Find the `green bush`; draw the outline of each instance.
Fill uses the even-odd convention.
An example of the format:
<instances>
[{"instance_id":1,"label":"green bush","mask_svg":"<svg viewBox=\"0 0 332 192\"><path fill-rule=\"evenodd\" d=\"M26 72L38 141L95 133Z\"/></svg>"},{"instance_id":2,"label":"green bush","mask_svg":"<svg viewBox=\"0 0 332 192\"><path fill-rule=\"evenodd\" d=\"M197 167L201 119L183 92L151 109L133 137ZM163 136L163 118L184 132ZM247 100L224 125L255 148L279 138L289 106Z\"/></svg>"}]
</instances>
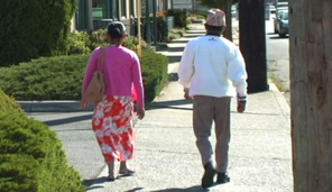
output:
<instances>
[{"instance_id":1,"label":"green bush","mask_svg":"<svg viewBox=\"0 0 332 192\"><path fill-rule=\"evenodd\" d=\"M22 109L20 107L13 98L11 98L5 94L1 89L0 91L0 112L5 112L9 113L14 112L22 112Z\"/></svg>"},{"instance_id":2,"label":"green bush","mask_svg":"<svg viewBox=\"0 0 332 192\"><path fill-rule=\"evenodd\" d=\"M90 38L89 34L85 32L77 32L73 33L70 33L67 42L67 55L78 54L87 54L91 53L90 44L91 46Z\"/></svg>"},{"instance_id":3,"label":"green bush","mask_svg":"<svg viewBox=\"0 0 332 192\"><path fill-rule=\"evenodd\" d=\"M13 192L19 191L22 192L50 192L67 191L78 192L84 190L82 184L80 176L68 163L65 154L62 149L62 145L56 134L45 125L38 121L28 117L24 114L20 113L0 113L0 191Z\"/></svg>"},{"instance_id":4,"label":"green bush","mask_svg":"<svg viewBox=\"0 0 332 192\"><path fill-rule=\"evenodd\" d=\"M183 28L174 28L173 30L172 28L168 36L168 40L178 39L182 37L183 35L184 37L185 31Z\"/></svg>"},{"instance_id":5,"label":"green bush","mask_svg":"<svg viewBox=\"0 0 332 192\"><path fill-rule=\"evenodd\" d=\"M28 61L33 58L44 56L59 55L67 52L67 48L66 44L68 35L71 27L71 20L75 10L76 0L70 0L7 0L5 1L1 1L0 12L0 66L6 66L24 61Z\"/></svg>"},{"instance_id":6,"label":"green bush","mask_svg":"<svg viewBox=\"0 0 332 192\"><path fill-rule=\"evenodd\" d=\"M27 63L22 63L15 66L0 68L0 89L19 100L79 100L81 97L81 87L83 76L89 55L73 55L69 56L61 56L37 59ZM167 79L167 57L156 53L150 49L144 49L142 57L142 69L145 82L147 100L150 101L157 95L158 95ZM132 40L131 44L135 44L134 40Z\"/></svg>"},{"instance_id":7,"label":"green bush","mask_svg":"<svg viewBox=\"0 0 332 192\"><path fill-rule=\"evenodd\" d=\"M152 101L161 91L167 82L168 78L168 60L166 56L159 54L158 54L151 49L147 49L142 52L143 74L145 90L145 96L147 101Z\"/></svg>"},{"instance_id":8,"label":"green bush","mask_svg":"<svg viewBox=\"0 0 332 192\"><path fill-rule=\"evenodd\" d=\"M171 9L170 11L169 9L167 14L170 16L174 16L174 26L180 28L186 28L188 23L187 16L187 11L183 9L184 10L178 9Z\"/></svg>"},{"instance_id":9,"label":"green bush","mask_svg":"<svg viewBox=\"0 0 332 192\"><path fill-rule=\"evenodd\" d=\"M74 55L72 56L60 56L37 59L27 63L23 63L13 66L0 68L0 87L3 91L19 100L64 100L79 99L80 95L82 78L89 55Z\"/></svg>"}]
</instances>

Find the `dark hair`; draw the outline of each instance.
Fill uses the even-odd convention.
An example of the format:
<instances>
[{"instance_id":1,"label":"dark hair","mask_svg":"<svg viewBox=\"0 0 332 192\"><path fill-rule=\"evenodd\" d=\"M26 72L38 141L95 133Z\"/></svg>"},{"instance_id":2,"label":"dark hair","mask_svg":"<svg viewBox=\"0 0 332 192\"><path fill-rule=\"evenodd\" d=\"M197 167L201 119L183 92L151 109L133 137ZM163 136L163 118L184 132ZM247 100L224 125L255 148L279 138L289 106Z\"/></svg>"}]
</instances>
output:
<instances>
[{"instance_id":1,"label":"dark hair","mask_svg":"<svg viewBox=\"0 0 332 192\"><path fill-rule=\"evenodd\" d=\"M221 33L223 31L224 27L225 26L213 26L206 24L205 25L206 29L208 32L215 33Z\"/></svg>"},{"instance_id":2,"label":"dark hair","mask_svg":"<svg viewBox=\"0 0 332 192\"><path fill-rule=\"evenodd\" d=\"M107 31L113 39L120 39L126 34L124 25L120 22L113 22L109 24L108 27Z\"/></svg>"}]
</instances>

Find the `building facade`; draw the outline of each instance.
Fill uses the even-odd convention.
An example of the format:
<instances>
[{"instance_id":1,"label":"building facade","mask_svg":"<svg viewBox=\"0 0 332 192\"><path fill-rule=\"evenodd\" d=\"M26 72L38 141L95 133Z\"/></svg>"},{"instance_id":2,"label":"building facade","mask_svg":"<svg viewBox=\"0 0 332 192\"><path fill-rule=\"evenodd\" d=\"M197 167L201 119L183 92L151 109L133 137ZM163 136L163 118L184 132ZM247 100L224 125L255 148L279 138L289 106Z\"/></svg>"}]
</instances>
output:
<instances>
[{"instance_id":1,"label":"building facade","mask_svg":"<svg viewBox=\"0 0 332 192\"><path fill-rule=\"evenodd\" d=\"M101 28L105 28L110 21L121 21L125 24L128 29L128 31L131 35L135 34L135 28L137 17L137 0L79 0L78 3L79 3L77 12L76 13L76 20L75 24L77 30L81 30L88 31L96 30Z\"/></svg>"}]
</instances>

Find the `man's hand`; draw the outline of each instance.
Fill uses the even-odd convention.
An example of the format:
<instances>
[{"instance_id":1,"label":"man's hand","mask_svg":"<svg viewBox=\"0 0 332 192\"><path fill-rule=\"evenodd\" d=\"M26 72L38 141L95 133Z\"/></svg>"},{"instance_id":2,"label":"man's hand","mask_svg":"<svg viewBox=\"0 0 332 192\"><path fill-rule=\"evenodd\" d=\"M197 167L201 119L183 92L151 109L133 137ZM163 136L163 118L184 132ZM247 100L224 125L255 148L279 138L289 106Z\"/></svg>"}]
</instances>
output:
<instances>
[{"instance_id":1,"label":"man's hand","mask_svg":"<svg viewBox=\"0 0 332 192\"><path fill-rule=\"evenodd\" d=\"M137 106L136 109L137 115L140 120L142 120L144 118L145 114L145 109L141 107Z\"/></svg>"},{"instance_id":2,"label":"man's hand","mask_svg":"<svg viewBox=\"0 0 332 192\"><path fill-rule=\"evenodd\" d=\"M243 113L244 112L246 108L246 104L247 98L246 96L239 96L238 94L237 99L237 110L239 113Z\"/></svg>"},{"instance_id":3,"label":"man's hand","mask_svg":"<svg viewBox=\"0 0 332 192\"><path fill-rule=\"evenodd\" d=\"M187 89L184 89L184 98L187 100L191 100L192 98L189 94L189 89L185 88Z\"/></svg>"},{"instance_id":4,"label":"man's hand","mask_svg":"<svg viewBox=\"0 0 332 192\"><path fill-rule=\"evenodd\" d=\"M246 106L246 102L244 101L238 101L237 104L237 110L239 113L243 113L245 110Z\"/></svg>"}]
</instances>

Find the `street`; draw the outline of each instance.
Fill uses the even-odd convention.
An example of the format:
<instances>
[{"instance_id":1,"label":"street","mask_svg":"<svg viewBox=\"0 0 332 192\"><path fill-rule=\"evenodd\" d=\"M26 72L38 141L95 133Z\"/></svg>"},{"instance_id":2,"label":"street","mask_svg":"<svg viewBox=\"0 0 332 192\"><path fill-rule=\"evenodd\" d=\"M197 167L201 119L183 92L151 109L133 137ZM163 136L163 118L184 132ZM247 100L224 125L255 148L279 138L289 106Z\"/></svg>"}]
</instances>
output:
<instances>
[{"instance_id":1,"label":"street","mask_svg":"<svg viewBox=\"0 0 332 192\"><path fill-rule=\"evenodd\" d=\"M284 92L286 98L289 104L289 99L290 79L289 72L290 68L289 63L289 37L284 38L280 38L278 34L274 34L274 24L271 16L271 20L266 21L266 35L267 33L266 43L268 67L269 78L276 84L280 91Z\"/></svg>"}]
</instances>

